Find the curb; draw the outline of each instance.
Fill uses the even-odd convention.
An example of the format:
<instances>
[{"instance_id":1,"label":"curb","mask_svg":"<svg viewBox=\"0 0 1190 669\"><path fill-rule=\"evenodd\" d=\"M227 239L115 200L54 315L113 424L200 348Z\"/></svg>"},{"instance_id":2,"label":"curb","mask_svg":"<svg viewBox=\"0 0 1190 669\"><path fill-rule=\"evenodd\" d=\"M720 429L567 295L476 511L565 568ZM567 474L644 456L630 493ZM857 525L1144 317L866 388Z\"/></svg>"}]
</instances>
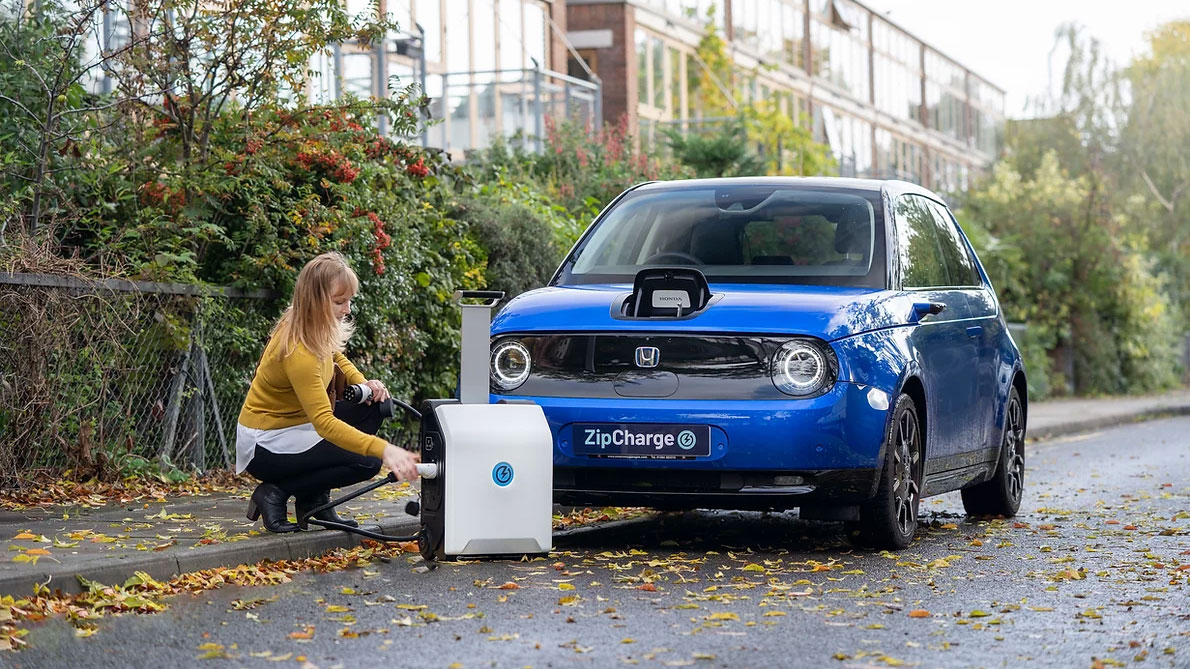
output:
<instances>
[{"instance_id":1,"label":"curb","mask_svg":"<svg viewBox=\"0 0 1190 669\"><path fill-rule=\"evenodd\" d=\"M168 580L176 575L208 569L254 563L266 559L275 561L313 557L337 548L351 548L361 545L363 538L343 532L321 529L282 534L268 534L241 541L164 552L159 554L125 556L108 561L96 561L81 567L77 564L53 565L46 569L0 578L0 595L7 594L20 597L33 593L35 584L45 584L51 591L60 590L66 594L77 594L83 591L78 576L106 585L121 584L139 570L158 580ZM365 528L389 535L412 534L419 528L417 519L393 517Z\"/></svg>"},{"instance_id":2,"label":"curb","mask_svg":"<svg viewBox=\"0 0 1190 669\"><path fill-rule=\"evenodd\" d=\"M337 548L352 548L361 545L363 538L340 531L320 529L283 534L265 534L246 540L146 555L131 555L87 566L71 565L57 565L48 569L0 578L0 593L19 597L33 593L36 584L45 584L52 590L60 590L66 594L79 594L84 590L77 576L105 585L120 584L140 570L156 580L164 581L180 574L216 568L256 563L262 560L293 560L317 556ZM657 514L653 513L638 517L564 529L554 533L554 537L564 539L573 535L597 529L616 529L653 519ZM417 519L393 517L373 525L364 525L366 529L389 535L414 534L421 524Z\"/></svg>"},{"instance_id":3,"label":"curb","mask_svg":"<svg viewBox=\"0 0 1190 669\"><path fill-rule=\"evenodd\" d=\"M587 525L581 525L555 531L551 534L554 540L563 539L596 531L613 530L629 527L649 521L654 520L662 514L659 512L651 511L635 517L617 520L613 520ZM558 548L555 543L554 549Z\"/></svg>"},{"instance_id":4,"label":"curb","mask_svg":"<svg viewBox=\"0 0 1190 669\"><path fill-rule=\"evenodd\" d=\"M1082 420L1056 423L1042 428L1027 427L1027 441L1040 441L1090 432L1131 423L1177 416L1190 415L1190 405L1183 405L1146 409L1129 413Z\"/></svg>"}]
</instances>

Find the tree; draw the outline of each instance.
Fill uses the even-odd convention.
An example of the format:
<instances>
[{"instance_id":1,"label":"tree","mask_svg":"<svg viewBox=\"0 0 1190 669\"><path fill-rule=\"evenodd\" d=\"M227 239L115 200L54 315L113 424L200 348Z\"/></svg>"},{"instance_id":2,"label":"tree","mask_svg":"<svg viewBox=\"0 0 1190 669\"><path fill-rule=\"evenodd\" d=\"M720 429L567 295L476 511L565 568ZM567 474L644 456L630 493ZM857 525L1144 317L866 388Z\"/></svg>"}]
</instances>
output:
<instances>
[{"instance_id":1,"label":"tree","mask_svg":"<svg viewBox=\"0 0 1190 669\"><path fill-rule=\"evenodd\" d=\"M981 258L999 294L1008 320L1028 323L1030 338L1049 354L1049 359L1028 359L1031 390L1043 389L1052 385L1043 378L1053 376L1053 386L1070 385L1077 394L1130 392L1159 390L1174 384L1176 354L1171 305L1162 291L1162 281L1153 275L1144 254L1143 239L1127 232L1137 213L1135 201L1114 202L1089 174L1071 176L1063 168L1055 151L1044 154L1030 176L1017 169L1010 147L1010 156L996 165L991 176L970 191L964 214L971 217L972 239L979 241ZM1062 378L1066 354L1072 356L1074 378Z\"/></svg>"},{"instance_id":2,"label":"tree","mask_svg":"<svg viewBox=\"0 0 1190 669\"><path fill-rule=\"evenodd\" d=\"M1135 59L1124 72L1131 94L1120 138L1120 148L1125 168L1124 178L1132 187L1155 203L1153 215L1145 219L1152 246L1161 267L1171 276L1174 294L1182 308L1185 326L1190 327L1190 266L1190 249L1187 244L1190 233L1190 156L1186 150L1190 145L1190 72L1190 21L1180 21L1161 26L1149 35L1149 53Z\"/></svg>"},{"instance_id":3,"label":"tree","mask_svg":"<svg viewBox=\"0 0 1190 669\"><path fill-rule=\"evenodd\" d=\"M48 213L57 216L70 199L64 195L72 179L85 172L80 161L88 136L105 131L97 115L119 104L113 99L101 100L87 93L84 82L106 67L113 53L99 49L97 56L84 60L84 52L108 3L98 0L83 0L68 8L54 0L32 3L26 9L21 2L12 17L0 16L0 117L6 118L5 128L0 131L0 183L10 195L0 206L0 240L11 220L25 221L30 234L35 234Z\"/></svg>"},{"instance_id":4,"label":"tree","mask_svg":"<svg viewBox=\"0 0 1190 669\"><path fill-rule=\"evenodd\" d=\"M748 101L739 92L754 83L757 73L747 75L737 70L716 25L713 5L708 11L704 32L694 56L697 67L690 69L687 76L692 105L699 117L691 124L698 124L690 131L672 129L665 131L667 143L678 161L696 171L700 176L781 175L814 175L835 173L835 163L828 147L815 141L807 128L805 119L795 120L793 109L782 109L780 98Z\"/></svg>"},{"instance_id":5,"label":"tree","mask_svg":"<svg viewBox=\"0 0 1190 669\"><path fill-rule=\"evenodd\" d=\"M716 132L685 135L677 128L668 128L663 131L668 145L677 161L693 170L698 177L716 177L749 176L764 173L765 163L751 148L748 141L748 127L742 118L733 118L721 124Z\"/></svg>"},{"instance_id":6,"label":"tree","mask_svg":"<svg viewBox=\"0 0 1190 669\"><path fill-rule=\"evenodd\" d=\"M312 77L311 59L333 44L353 40L367 45L397 27L384 17L352 18L337 0L231 0L216 7L200 0L153 0L124 10L123 18L141 38L117 60L113 70L119 89L134 97L147 118L164 118L179 141L178 168L184 173L194 164L207 160L213 124L225 109L233 108L246 120L259 106L287 99L301 100Z\"/></svg>"},{"instance_id":7,"label":"tree","mask_svg":"<svg viewBox=\"0 0 1190 669\"><path fill-rule=\"evenodd\" d=\"M1104 57L1100 45L1071 24L1058 29L1055 48L1066 53L1060 88L1036 106L1045 116L1027 121L1010 121L1006 129L1006 155L990 177L967 193L975 240L982 237L980 227L990 234L978 243L1010 319L1028 322L1031 344L1047 350L1050 361L1030 365L1032 387L1038 371L1047 372L1058 360L1072 360L1074 377L1066 380L1077 393L1118 392L1159 389L1174 382L1179 325L1186 310L1188 266L1183 244L1188 221L1184 199L1188 180L1184 147L1190 139L1190 124L1183 111L1190 94L1187 22L1164 26L1151 36L1151 53L1122 71ZM1052 371L1061 372L1065 365L1054 365Z\"/></svg>"}]
</instances>

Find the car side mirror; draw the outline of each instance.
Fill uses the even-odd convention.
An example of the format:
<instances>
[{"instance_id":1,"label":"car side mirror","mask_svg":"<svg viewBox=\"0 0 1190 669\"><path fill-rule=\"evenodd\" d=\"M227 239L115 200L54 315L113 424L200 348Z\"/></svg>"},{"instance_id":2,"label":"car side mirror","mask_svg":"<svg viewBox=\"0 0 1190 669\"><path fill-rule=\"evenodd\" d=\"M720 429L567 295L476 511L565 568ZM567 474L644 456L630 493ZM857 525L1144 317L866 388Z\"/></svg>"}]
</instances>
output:
<instances>
[{"instance_id":1,"label":"car side mirror","mask_svg":"<svg viewBox=\"0 0 1190 669\"><path fill-rule=\"evenodd\" d=\"M913 304L912 313L910 318L910 322L915 323L919 322L928 315L935 315L941 313L946 309L946 304L939 302L919 302Z\"/></svg>"}]
</instances>

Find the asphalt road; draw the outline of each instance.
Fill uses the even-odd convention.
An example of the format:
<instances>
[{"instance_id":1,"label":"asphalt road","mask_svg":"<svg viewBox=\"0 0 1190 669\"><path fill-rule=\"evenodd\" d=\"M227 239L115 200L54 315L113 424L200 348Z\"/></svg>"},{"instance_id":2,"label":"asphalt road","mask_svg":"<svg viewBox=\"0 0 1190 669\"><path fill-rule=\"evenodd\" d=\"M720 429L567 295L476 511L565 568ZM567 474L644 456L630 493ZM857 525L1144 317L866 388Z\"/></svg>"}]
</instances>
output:
<instances>
[{"instance_id":1,"label":"asphalt road","mask_svg":"<svg viewBox=\"0 0 1190 669\"><path fill-rule=\"evenodd\" d=\"M33 627L22 652L0 655L0 665L27 667L317 666L470 667L663 666L730 667L975 666L1105 666L1190 667L1190 452L1190 416L1136 424L1076 438L1029 444L1025 502L1017 519L967 521L957 492L923 502L923 527L910 549L896 554L851 550L839 524L801 522L792 514L694 512L656 516L615 529L594 530L560 540L548 561L451 563L430 571L414 555L334 574L297 574L290 583L268 587L228 587L196 596L172 597L164 613L104 618L91 638L79 638L61 617Z\"/></svg>"}]
</instances>

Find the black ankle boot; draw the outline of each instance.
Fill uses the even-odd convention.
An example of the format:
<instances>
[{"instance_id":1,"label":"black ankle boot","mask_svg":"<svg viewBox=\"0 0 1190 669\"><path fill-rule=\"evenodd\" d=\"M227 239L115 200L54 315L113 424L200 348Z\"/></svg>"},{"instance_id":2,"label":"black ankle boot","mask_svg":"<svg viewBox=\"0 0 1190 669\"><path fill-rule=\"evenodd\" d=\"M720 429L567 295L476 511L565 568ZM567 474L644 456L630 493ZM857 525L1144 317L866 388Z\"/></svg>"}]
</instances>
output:
<instances>
[{"instance_id":1,"label":"black ankle boot","mask_svg":"<svg viewBox=\"0 0 1190 669\"><path fill-rule=\"evenodd\" d=\"M288 495L276 485L269 483L260 483L253 493L248 506L247 519L255 521L263 515L264 528L272 532L280 533L298 531L297 525L288 521L287 516L287 509Z\"/></svg>"},{"instance_id":2,"label":"black ankle boot","mask_svg":"<svg viewBox=\"0 0 1190 669\"><path fill-rule=\"evenodd\" d=\"M295 509L299 524L304 530L306 515L312 510L329 502L330 498L329 491L322 491L314 494L299 496L295 502ZM358 527L358 521L340 518L332 507L315 513L311 517L319 520L338 523L353 527Z\"/></svg>"}]
</instances>

